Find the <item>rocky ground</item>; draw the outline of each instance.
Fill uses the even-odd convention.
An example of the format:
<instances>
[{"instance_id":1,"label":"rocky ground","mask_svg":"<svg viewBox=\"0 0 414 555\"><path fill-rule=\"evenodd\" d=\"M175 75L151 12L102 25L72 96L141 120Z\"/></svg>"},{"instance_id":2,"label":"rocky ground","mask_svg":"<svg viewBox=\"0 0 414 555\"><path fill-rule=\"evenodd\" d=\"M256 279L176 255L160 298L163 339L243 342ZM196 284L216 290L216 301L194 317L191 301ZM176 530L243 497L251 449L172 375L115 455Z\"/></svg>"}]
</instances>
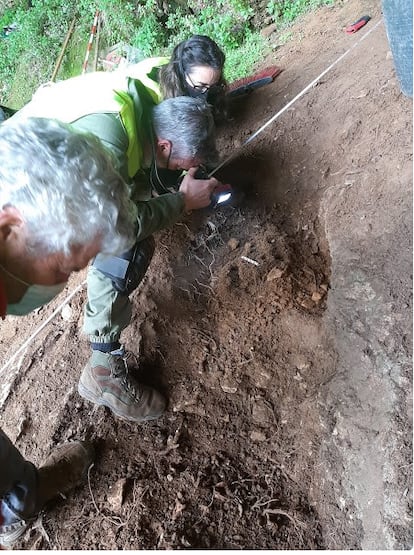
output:
<instances>
[{"instance_id":1,"label":"rocky ground","mask_svg":"<svg viewBox=\"0 0 414 555\"><path fill-rule=\"evenodd\" d=\"M169 397L169 408L161 420L140 426L116 419L104 408L95 408L78 396L76 385L89 351L81 332L84 288L13 359L9 360L61 301L83 281L85 273L73 277L66 292L50 306L22 319L10 318L2 324L0 352L3 361L0 424L29 459L39 463L54 445L69 439L87 437L97 441L98 457L87 484L49 509L20 543L22 549L178 549L182 548L251 549L406 549L412 546L411 407L412 101L400 94L378 2L366 0L363 10L357 0L348 0L301 18L290 30L285 45L275 40L274 54L260 66L277 65L284 69L274 82L232 105L233 121L219 132L222 155L237 154L220 175L235 186L237 201L231 206L199 213L157 235L157 251L142 286L134 295L134 319L123 340L139 357L140 378L156 385ZM236 151L248 137L350 48L347 54L252 143ZM344 34L344 27L367 13L373 19L355 35Z\"/></svg>"}]
</instances>

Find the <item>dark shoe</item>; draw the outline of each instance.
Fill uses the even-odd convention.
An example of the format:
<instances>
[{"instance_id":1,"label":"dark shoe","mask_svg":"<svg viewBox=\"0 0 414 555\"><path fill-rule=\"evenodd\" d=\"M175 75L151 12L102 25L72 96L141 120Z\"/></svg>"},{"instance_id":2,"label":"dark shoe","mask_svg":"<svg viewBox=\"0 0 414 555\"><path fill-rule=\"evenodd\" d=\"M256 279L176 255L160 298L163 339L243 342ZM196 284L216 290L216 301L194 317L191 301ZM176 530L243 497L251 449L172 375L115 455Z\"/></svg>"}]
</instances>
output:
<instances>
[{"instance_id":1,"label":"dark shoe","mask_svg":"<svg viewBox=\"0 0 414 555\"><path fill-rule=\"evenodd\" d=\"M77 441L64 444L56 448L46 460L38 471L38 486L36 506L33 516L25 519L21 518L17 515L11 524L4 525L0 525L0 544L10 548L25 532L29 526L37 517L39 512L47 502L56 497L61 493L67 492L80 484L86 479L88 470L93 462L95 454L93 446L87 442Z\"/></svg>"},{"instance_id":2,"label":"dark shoe","mask_svg":"<svg viewBox=\"0 0 414 555\"><path fill-rule=\"evenodd\" d=\"M7 525L0 525L0 550L1 546L6 547L10 547L25 533L27 529L34 521L36 517L28 519L23 519L16 516L16 520L12 523Z\"/></svg>"},{"instance_id":3,"label":"dark shoe","mask_svg":"<svg viewBox=\"0 0 414 555\"><path fill-rule=\"evenodd\" d=\"M81 376L78 387L79 394L86 399L96 404L106 406L121 418L132 421L145 421L158 418L164 412L166 405L164 397L153 388L140 384L129 374L126 360L128 356L122 348L118 350L107 353L96 350L92 350L92 355Z\"/></svg>"}]
</instances>

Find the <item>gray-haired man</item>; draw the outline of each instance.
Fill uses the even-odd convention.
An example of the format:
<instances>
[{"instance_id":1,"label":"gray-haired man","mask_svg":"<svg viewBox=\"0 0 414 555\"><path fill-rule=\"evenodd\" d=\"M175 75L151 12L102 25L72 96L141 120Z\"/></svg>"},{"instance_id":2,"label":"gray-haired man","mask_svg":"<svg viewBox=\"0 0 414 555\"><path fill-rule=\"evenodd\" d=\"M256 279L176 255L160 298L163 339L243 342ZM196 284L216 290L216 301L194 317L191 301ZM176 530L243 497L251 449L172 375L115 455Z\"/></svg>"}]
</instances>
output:
<instances>
[{"instance_id":1,"label":"gray-haired man","mask_svg":"<svg viewBox=\"0 0 414 555\"><path fill-rule=\"evenodd\" d=\"M138 285L146 271L154 250L153 233L174 223L187 211L208 206L212 192L221 184L216 179L198 180L194 175L198 165L214 163L217 156L212 115L209 106L201 100L187 97L172 98L159 103L159 93L151 87L155 84L129 78L120 72L107 73L99 72L77 77L40 89L31 102L9 121L31 115L56 118L72 124L75 128L93 132L115 154L120 172L129 179L137 202L136 244L129 252L112 259L98 255L88 272L88 302L85 310L84 329L92 346L92 355L81 376L79 384L79 393L91 402L109 407L117 416L134 421L141 421L157 418L164 412L166 402L162 395L152 388L138 383L128 372L125 352L120 342L121 333L129 324L131 317L131 303L128 297ZM161 173L165 170L176 171L189 170L177 192L169 192L151 199L150 189L144 185L152 181L162 185Z\"/></svg>"},{"instance_id":2,"label":"gray-haired man","mask_svg":"<svg viewBox=\"0 0 414 555\"><path fill-rule=\"evenodd\" d=\"M82 268L99 252L114 253L125 251L134 243L133 225L136 219L136 209L129 196L129 190L124 180L115 169L109 154L96 137L77 132L60 123L44 119L33 119L21 124L0 125L0 317L26 314L47 303L65 287L69 274ZM79 484L85 477L94 457L93 447L87 442L75 441L57 447L39 469L25 459L0 428L0 545L11 545L19 538L47 501Z\"/></svg>"}]
</instances>

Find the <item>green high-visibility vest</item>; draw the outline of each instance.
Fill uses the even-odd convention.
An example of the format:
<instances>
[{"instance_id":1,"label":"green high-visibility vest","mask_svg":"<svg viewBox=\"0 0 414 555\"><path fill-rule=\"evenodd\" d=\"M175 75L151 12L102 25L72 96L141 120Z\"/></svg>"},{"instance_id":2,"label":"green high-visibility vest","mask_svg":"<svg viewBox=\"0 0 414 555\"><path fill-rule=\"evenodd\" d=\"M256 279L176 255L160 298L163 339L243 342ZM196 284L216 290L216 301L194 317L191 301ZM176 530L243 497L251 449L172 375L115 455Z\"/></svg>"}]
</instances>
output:
<instances>
[{"instance_id":1,"label":"green high-visibility vest","mask_svg":"<svg viewBox=\"0 0 414 555\"><path fill-rule=\"evenodd\" d=\"M131 76L128 68L123 71L89 73L56 83L46 84L38 89L30 102L12 118L41 117L55 119L69 124L74 123L84 117L92 114L107 113L118 114L128 139L127 159L129 177L133 177L142 166L143 160L143 136L146 117L146 112L155 104L161 102L161 95L158 83L149 76L150 70L157 64L162 65L167 62L168 58L153 58L131 66Z\"/></svg>"}]
</instances>

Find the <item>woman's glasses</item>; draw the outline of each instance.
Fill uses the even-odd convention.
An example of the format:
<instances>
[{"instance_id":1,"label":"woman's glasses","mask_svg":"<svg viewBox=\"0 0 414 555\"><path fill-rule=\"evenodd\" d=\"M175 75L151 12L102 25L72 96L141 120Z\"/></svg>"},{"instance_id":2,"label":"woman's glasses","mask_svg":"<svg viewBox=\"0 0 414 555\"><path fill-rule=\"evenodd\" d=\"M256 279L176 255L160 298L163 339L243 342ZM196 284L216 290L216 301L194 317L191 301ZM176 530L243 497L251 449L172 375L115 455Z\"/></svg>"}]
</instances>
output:
<instances>
[{"instance_id":1,"label":"woman's glasses","mask_svg":"<svg viewBox=\"0 0 414 555\"><path fill-rule=\"evenodd\" d=\"M208 84L200 83L196 84L192 81L191 77L187 74L186 79L195 91L202 93L206 93L207 91L218 90L223 86L219 83L212 84Z\"/></svg>"}]
</instances>

